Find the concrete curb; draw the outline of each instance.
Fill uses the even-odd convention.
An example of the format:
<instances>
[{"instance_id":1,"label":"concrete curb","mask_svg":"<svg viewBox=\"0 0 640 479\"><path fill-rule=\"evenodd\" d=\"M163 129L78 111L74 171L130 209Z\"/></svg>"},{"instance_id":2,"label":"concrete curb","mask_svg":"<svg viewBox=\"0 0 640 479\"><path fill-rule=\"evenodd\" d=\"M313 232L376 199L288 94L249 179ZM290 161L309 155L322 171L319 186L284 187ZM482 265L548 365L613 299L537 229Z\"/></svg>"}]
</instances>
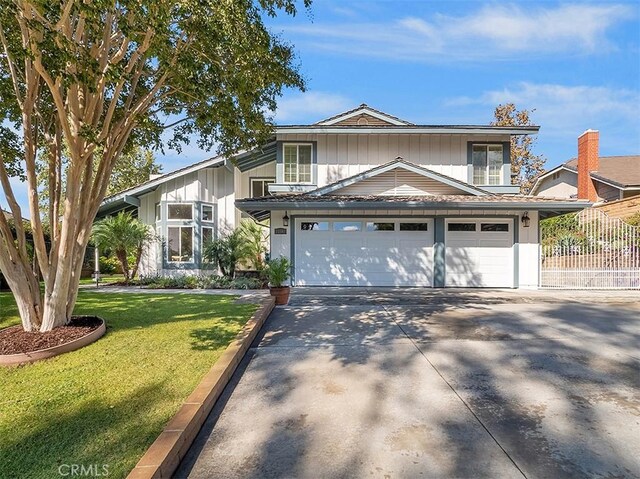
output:
<instances>
[{"instance_id":1,"label":"concrete curb","mask_svg":"<svg viewBox=\"0 0 640 479\"><path fill-rule=\"evenodd\" d=\"M166 426L159 436L149 448L128 476L129 479L148 479L169 478L179 465L227 384L275 305L275 298L269 297L262 301L260 306L233 341L226 349Z\"/></svg>"}]
</instances>

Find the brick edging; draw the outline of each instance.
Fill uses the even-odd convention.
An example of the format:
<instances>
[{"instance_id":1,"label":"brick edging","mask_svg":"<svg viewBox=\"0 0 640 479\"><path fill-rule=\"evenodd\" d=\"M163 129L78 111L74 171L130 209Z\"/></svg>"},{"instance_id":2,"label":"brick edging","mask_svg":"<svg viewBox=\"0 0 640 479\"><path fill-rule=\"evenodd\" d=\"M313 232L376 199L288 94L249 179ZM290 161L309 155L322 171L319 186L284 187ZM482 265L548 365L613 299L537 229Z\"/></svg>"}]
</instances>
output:
<instances>
[{"instance_id":1,"label":"brick edging","mask_svg":"<svg viewBox=\"0 0 640 479\"><path fill-rule=\"evenodd\" d=\"M146 452L128 476L128 479L146 479L169 478L177 468L224 389L275 305L275 297L270 297L262 301L260 306L214 364Z\"/></svg>"}]
</instances>

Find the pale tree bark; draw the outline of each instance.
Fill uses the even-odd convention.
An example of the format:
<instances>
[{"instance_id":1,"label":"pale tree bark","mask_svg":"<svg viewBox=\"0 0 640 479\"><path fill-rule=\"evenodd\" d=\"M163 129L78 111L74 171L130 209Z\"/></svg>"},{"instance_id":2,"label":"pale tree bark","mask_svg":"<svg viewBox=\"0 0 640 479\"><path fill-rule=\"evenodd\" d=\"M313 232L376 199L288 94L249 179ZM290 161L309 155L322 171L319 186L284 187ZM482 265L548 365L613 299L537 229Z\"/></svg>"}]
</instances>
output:
<instances>
[{"instance_id":1,"label":"pale tree bark","mask_svg":"<svg viewBox=\"0 0 640 479\"><path fill-rule=\"evenodd\" d=\"M150 29L124 66L126 75L118 82L108 98L106 88L108 70L125 59L131 41L121 34L113 35L112 29L113 15L106 15L103 40L89 49L103 72L96 89L90 89L77 81L64 85L61 78L52 76L43 63L36 32L30 29L28 20L39 17L37 11L27 2L20 2L18 21L24 47L32 52L18 71L9 54L4 35L0 34L22 112L23 134L25 145L25 161L31 221L35 253L44 282L44 291L41 295L37 276L29 265L26 249L26 237L19 208L10 201L12 213L16 219L16 246L10 228L0 220L0 268L4 274L17 302L24 329L46 331L65 324L70 320L76 301L81 270L94 219L106 191L111 173L128 140L136 121L154 102L165 83L168 74L160 75L151 90L142 95L137 95L136 86L146 66L146 53L153 35ZM35 102L43 85L51 96L55 112L51 127L43 137L47 146L47 179L50 205L48 211L50 222L50 250L46 248L44 229L41 219L36 172L38 141L36 133L41 125L32 123L39 115ZM84 19L65 11L55 28L64 34L67 40L81 44L86 41ZM3 188L8 199L14 198L7 174L2 168L0 174ZM64 188L62 184L62 146L64 142L69 157ZM97 138L87 139L84 129L87 125L98 130ZM72 78L76 68L71 64L67 73ZM100 155L96 156L97 144L103 145ZM132 82L125 91L126 77ZM23 93L18 87L19 82L24 85ZM116 120L116 108L121 108Z\"/></svg>"}]
</instances>

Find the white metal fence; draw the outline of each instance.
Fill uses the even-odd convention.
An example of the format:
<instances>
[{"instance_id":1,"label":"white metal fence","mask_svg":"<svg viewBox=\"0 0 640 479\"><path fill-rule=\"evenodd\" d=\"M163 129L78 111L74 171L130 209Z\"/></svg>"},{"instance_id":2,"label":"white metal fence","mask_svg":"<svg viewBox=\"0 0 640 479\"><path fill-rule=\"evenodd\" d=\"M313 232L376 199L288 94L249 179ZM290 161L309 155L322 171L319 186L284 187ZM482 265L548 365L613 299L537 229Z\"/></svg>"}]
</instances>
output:
<instances>
[{"instance_id":1,"label":"white metal fence","mask_svg":"<svg viewBox=\"0 0 640 479\"><path fill-rule=\"evenodd\" d=\"M640 227L635 227L596 209L587 209L578 213L544 220L541 226L541 288L581 289L640 289Z\"/></svg>"}]
</instances>

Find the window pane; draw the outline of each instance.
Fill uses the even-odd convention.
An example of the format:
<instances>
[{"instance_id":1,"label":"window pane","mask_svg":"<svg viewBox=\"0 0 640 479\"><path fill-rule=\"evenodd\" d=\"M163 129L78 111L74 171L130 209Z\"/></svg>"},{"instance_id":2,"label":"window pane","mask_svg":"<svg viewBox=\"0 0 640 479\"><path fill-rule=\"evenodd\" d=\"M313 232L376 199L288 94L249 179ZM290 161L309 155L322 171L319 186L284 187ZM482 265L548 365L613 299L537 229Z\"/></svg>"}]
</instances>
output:
<instances>
[{"instance_id":1,"label":"window pane","mask_svg":"<svg viewBox=\"0 0 640 479\"><path fill-rule=\"evenodd\" d=\"M488 163L489 173L488 171L489 183L490 185L501 184L501 173L503 162L503 149L502 145L488 145Z\"/></svg>"},{"instance_id":2,"label":"window pane","mask_svg":"<svg viewBox=\"0 0 640 479\"><path fill-rule=\"evenodd\" d=\"M509 225L506 223L482 223L481 226L481 231L492 232L508 232L509 230Z\"/></svg>"},{"instance_id":3,"label":"window pane","mask_svg":"<svg viewBox=\"0 0 640 479\"><path fill-rule=\"evenodd\" d=\"M309 164L299 164L298 167L298 181L302 183L303 182L307 182L307 183L311 182L311 165Z\"/></svg>"},{"instance_id":4,"label":"window pane","mask_svg":"<svg viewBox=\"0 0 640 479\"><path fill-rule=\"evenodd\" d=\"M183 219L188 220L192 219L193 209L191 204L168 204L168 219L172 220L177 219Z\"/></svg>"},{"instance_id":5,"label":"window pane","mask_svg":"<svg viewBox=\"0 0 640 479\"><path fill-rule=\"evenodd\" d=\"M400 231L428 231L428 223L400 223Z\"/></svg>"},{"instance_id":6,"label":"window pane","mask_svg":"<svg viewBox=\"0 0 640 479\"><path fill-rule=\"evenodd\" d=\"M212 221L214 220L213 215L213 207L209 205L203 205L202 208L202 221Z\"/></svg>"},{"instance_id":7,"label":"window pane","mask_svg":"<svg viewBox=\"0 0 640 479\"><path fill-rule=\"evenodd\" d=\"M299 165L311 165L312 162L311 157L311 152L312 148L311 145L298 145L298 161Z\"/></svg>"},{"instance_id":8,"label":"window pane","mask_svg":"<svg viewBox=\"0 0 640 479\"><path fill-rule=\"evenodd\" d=\"M179 249L180 247L179 242L180 228L174 227L169 227L168 230L167 241L168 261L179 261Z\"/></svg>"},{"instance_id":9,"label":"window pane","mask_svg":"<svg viewBox=\"0 0 640 479\"><path fill-rule=\"evenodd\" d=\"M474 223L449 223L448 226L448 231L468 232L472 232L476 231L476 224Z\"/></svg>"},{"instance_id":10,"label":"window pane","mask_svg":"<svg viewBox=\"0 0 640 479\"><path fill-rule=\"evenodd\" d=\"M360 222L346 221L342 222L334 222L334 231L360 231L362 227L362 223Z\"/></svg>"},{"instance_id":11,"label":"window pane","mask_svg":"<svg viewBox=\"0 0 640 479\"><path fill-rule=\"evenodd\" d=\"M284 145L284 182L297 182L297 145Z\"/></svg>"},{"instance_id":12,"label":"window pane","mask_svg":"<svg viewBox=\"0 0 640 479\"><path fill-rule=\"evenodd\" d=\"M202 244L205 245L211 242L213 238L213 229L208 227L203 227L202 230Z\"/></svg>"},{"instance_id":13,"label":"window pane","mask_svg":"<svg viewBox=\"0 0 640 479\"><path fill-rule=\"evenodd\" d=\"M156 221L160 221L161 219L161 206L159 202L155 207L155 219Z\"/></svg>"},{"instance_id":14,"label":"window pane","mask_svg":"<svg viewBox=\"0 0 640 479\"><path fill-rule=\"evenodd\" d=\"M366 230L369 231L394 231L395 229L395 224L392 222L367 222L366 226Z\"/></svg>"},{"instance_id":15,"label":"window pane","mask_svg":"<svg viewBox=\"0 0 640 479\"><path fill-rule=\"evenodd\" d=\"M474 184L486 184L487 151L486 145L473 145L472 152L473 176L473 180Z\"/></svg>"},{"instance_id":16,"label":"window pane","mask_svg":"<svg viewBox=\"0 0 640 479\"><path fill-rule=\"evenodd\" d=\"M302 222L301 225L301 230L304 231L327 231L329 228L329 223L327 222Z\"/></svg>"},{"instance_id":17,"label":"window pane","mask_svg":"<svg viewBox=\"0 0 640 479\"><path fill-rule=\"evenodd\" d=\"M193 228L189 227L181 227L181 261L189 262L193 260Z\"/></svg>"}]
</instances>

